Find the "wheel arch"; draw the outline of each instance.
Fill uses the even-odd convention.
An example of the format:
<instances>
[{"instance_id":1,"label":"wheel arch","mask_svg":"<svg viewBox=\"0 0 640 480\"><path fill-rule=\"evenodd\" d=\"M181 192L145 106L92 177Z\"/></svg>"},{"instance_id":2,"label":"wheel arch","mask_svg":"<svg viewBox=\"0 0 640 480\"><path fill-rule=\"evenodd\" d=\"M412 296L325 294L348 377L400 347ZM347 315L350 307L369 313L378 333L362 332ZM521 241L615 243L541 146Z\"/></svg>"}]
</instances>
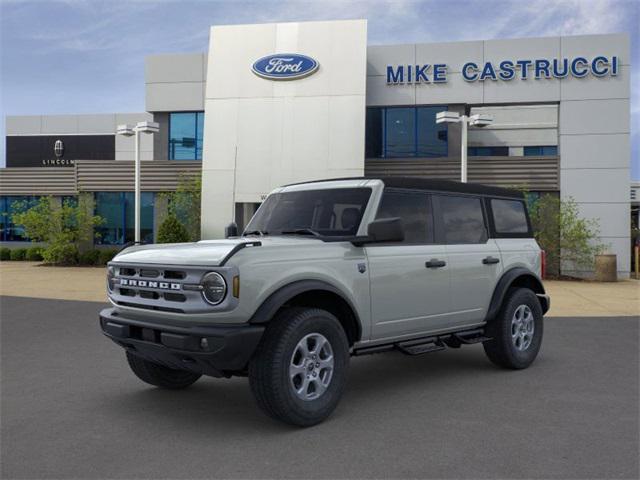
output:
<instances>
[{"instance_id":1,"label":"wheel arch","mask_svg":"<svg viewBox=\"0 0 640 480\"><path fill-rule=\"evenodd\" d=\"M361 339L362 331L362 326L356 309L350 300L335 286L321 280L299 280L286 285L275 291L261 304L251 318L249 323L258 324L268 323L281 309L291 306L320 308L334 314L345 330L350 346Z\"/></svg>"},{"instance_id":2,"label":"wheel arch","mask_svg":"<svg viewBox=\"0 0 640 480\"><path fill-rule=\"evenodd\" d=\"M521 267L516 267L504 272L497 284L494 290L491 301L485 320L488 321L496 316L500 309L508 290L513 287L530 288L537 296L544 314L549 310L549 302L544 287L540 278L529 270Z\"/></svg>"}]
</instances>

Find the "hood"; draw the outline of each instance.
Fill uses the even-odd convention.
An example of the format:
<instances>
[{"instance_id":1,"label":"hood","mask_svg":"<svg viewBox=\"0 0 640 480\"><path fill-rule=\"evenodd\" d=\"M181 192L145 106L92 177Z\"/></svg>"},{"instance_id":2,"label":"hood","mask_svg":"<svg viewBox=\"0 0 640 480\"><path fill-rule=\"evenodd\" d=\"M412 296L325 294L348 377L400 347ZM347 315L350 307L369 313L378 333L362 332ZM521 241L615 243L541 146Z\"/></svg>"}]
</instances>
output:
<instances>
[{"instance_id":1,"label":"hood","mask_svg":"<svg viewBox=\"0 0 640 480\"><path fill-rule=\"evenodd\" d=\"M217 266L241 244L259 242L263 245L276 246L289 246L303 243L307 245L314 244L323 244L324 242L316 239L291 236L279 237L253 237L248 237L218 240L206 240L193 243L159 244L133 246L125 249L114 258L114 262L168 265L181 265L185 266L192 265Z\"/></svg>"}]
</instances>

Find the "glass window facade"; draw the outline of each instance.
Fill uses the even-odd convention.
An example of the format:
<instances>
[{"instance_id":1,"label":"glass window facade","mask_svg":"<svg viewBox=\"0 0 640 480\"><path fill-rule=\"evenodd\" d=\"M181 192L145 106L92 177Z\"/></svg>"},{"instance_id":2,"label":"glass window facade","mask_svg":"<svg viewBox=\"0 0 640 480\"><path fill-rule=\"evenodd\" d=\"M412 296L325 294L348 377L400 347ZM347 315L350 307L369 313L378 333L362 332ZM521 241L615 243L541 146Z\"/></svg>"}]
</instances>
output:
<instances>
[{"instance_id":1,"label":"glass window facade","mask_svg":"<svg viewBox=\"0 0 640 480\"><path fill-rule=\"evenodd\" d=\"M134 192L96 192L95 197L95 213L104 219L104 223L95 229L99 236L95 239L95 244L112 245L120 245L134 240L134 224L135 220L134 207ZM148 243L153 243L154 192L150 192L141 192L141 241Z\"/></svg>"},{"instance_id":2,"label":"glass window facade","mask_svg":"<svg viewBox=\"0 0 640 480\"><path fill-rule=\"evenodd\" d=\"M35 196L2 196L0 199L0 241L6 242L17 241L28 241L30 240L24 235L24 228L11 222L13 214L33 206L39 201L39 197Z\"/></svg>"},{"instance_id":3,"label":"glass window facade","mask_svg":"<svg viewBox=\"0 0 640 480\"><path fill-rule=\"evenodd\" d=\"M524 156L558 156L558 146L523 146Z\"/></svg>"},{"instance_id":4,"label":"glass window facade","mask_svg":"<svg viewBox=\"0 0 640 480\"><path fill-rule=\"evenodd\" d=\"M411 157L428 158L447 157L448 153L447 124L436 124L435 119L437 113L447 109L441 106L433 107L372 107L367 109L366 120L366 138L365 142L367 158L378 158Z\"/></svg>"},{"instance_id":5,"label":"glass window facade","mask_svg":"<svg viewBox=\"0 0 640 480\"><path fill-rule=\"evenodd\" d=\"M204 112L174 112L169 114L169 137L168 154L169 160L201 160L202 156Z\"/></svg>"},{"instance_id":6,"label":"glass window facade","mask_svg":"<svg viewBox=\"0 0 640 480\"><path fill-rule=\"evenodd\" d=\"M488 147L482 146L484 147L468 147L468 156L509 156L509 147L505 146L493 146Z\"/></svg>"}]
</instances>

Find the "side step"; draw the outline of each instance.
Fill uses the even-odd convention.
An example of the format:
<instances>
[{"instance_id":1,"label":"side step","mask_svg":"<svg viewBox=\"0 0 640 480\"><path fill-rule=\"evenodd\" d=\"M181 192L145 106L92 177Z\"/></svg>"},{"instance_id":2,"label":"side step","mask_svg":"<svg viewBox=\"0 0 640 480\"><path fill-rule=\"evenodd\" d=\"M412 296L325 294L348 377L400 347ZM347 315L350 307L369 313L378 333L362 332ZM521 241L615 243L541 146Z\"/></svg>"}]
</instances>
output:
<instances>
[{"instance_id":1,"label":"side step","mask_svg":"<svg viewBox=\"0 0 640 480\"><path fill-rule=\"evenodd\" d=\"M429 342L427 343L423 343L407 345L404 343L400 343L396 344L396 348L403 353L407 355L419 355L432 352L444 350L446 348L443 344L434 342Z\"/></svg>"},{"instance_id":2,"label":"side step","mask_svg":"<svg viewBox=\"0 0 640 480\"><path fill-rule=\"evenodd\" d=\"M417 355L444 350L447 347L454 348L458 348L462 345L469 345L484 342L492 338L485 336L484 328L476 329L434 336L418 338L401 342L362 347L353 351L353 355L357 356L369 354L380 353L396 349L407 355Z\"/></svg>"},{"instance_id":3,"label":"side step","mask_svg":"<svg viewBox=\"0 0 640 480\"><path fill-rule=\"evenodd\" d=\"M473 330L451 334L450 337L452 340L457 341L461 344L474 344L483 342L492 339L489 337L484 335L484 329L477 329Z\"/></svg>"}]
</instances>

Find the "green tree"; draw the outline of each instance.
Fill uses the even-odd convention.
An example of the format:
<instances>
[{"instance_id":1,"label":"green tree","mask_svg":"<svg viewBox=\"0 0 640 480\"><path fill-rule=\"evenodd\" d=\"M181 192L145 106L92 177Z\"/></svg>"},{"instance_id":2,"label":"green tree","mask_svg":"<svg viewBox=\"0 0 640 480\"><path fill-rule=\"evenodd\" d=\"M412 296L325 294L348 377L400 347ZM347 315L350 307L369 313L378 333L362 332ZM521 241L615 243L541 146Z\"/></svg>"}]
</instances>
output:
<instances>
[{"instance_id":1,"label":"green tree","mask_svg":"<svg viewBox=\"0 0 640 480\"><path fill-rule=\"evenodd\" d=\"M90 197L81 195L77 201L65 199L60 206L52 197L41 197L37 204L29 208L26 203L17 204L12 213L12 220L14 224L20 225L24 228L26 236L35 242L45 242L46 246L42 248L42 256L45 263L58 264L71 264L77 262L80 243L94 237L94 228L102 224L104 219L93 214L93 201Z\"/></svg>"},{"instance_id":2,"label":"green tree","mask_svg":"<svg viewBox=\"0 0 640 480\"><path fill-rule=\"evenodd\" d=\"M550 272L558 272L561 265L571 269L593 269L595 256L603 251L606 246L599 241L599 222L595 219L585 219L580 217L578 206L572 198L561 199L552 195L544 195L530 203L530 214L536 239L540 245L547 253L547 264Z\"/></svg>"},{"instance_id":3,"label":"green tree","mask_svg":"<svg viewBox=\"0 0 640 480\"><path fill-rule=\"evenodd\" d=\"M188 241L196 241L200 240L201 233L200 229L201 215L201 198L202 184L200 176L196 176L183 174L180 178L175 192L170 192L162 194L168 201L168 210L170 215L174 215L186 228L188 235Z\"/></svg>"},{"instance_id":4,"label":"green tree","mask_svg":"<svg viewBox=\"0 0 640 480\"><path fill-rule=\"evenodd\" d=\"M159 226L157 238L158 243L181 243L189 241L189 233L185 227L178 219L175 215L170 213Z\"/></svg>"}]
</instances>

